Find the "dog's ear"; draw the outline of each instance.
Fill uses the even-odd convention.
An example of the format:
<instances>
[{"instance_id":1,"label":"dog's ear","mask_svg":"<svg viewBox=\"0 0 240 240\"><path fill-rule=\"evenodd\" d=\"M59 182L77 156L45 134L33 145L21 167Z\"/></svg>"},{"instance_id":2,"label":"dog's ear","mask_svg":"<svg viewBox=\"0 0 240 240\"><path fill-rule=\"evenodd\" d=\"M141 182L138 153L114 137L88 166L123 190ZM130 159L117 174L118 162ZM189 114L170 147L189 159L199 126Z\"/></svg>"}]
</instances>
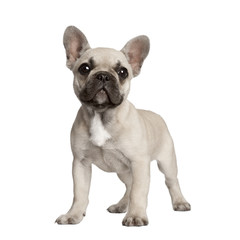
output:
<instances>
[{"instance_id":1,"label":"dog's ear","mask_svg":"<svg viewBox=\"0 0 240 240\"><path fill-rule=\"evenodd\" d=\"M145 58L146 58L149 52L150 46L150 42L148 37L144 35L142 35L132 39L128 42L127 43L121 51L125 54L126 57L132 68L133 73L134 77L138 75L140 73L141 67Z\"/></svg>"},{"instance_id":2,"label":"dog's ear","mask_svg":"<svg viewBox=\"0 0 240 240\"><path fill-rule=\"evenodd\" d=\"M70 27L67 27L64 33L63 39L63 43L66 51L67 63L67 67L71 69L73 68L74 64L79 57L88 49L90 48L89 44L86 37L85 36L79 29L73 26L68 26Z\"/></svg>"}]
</instances>

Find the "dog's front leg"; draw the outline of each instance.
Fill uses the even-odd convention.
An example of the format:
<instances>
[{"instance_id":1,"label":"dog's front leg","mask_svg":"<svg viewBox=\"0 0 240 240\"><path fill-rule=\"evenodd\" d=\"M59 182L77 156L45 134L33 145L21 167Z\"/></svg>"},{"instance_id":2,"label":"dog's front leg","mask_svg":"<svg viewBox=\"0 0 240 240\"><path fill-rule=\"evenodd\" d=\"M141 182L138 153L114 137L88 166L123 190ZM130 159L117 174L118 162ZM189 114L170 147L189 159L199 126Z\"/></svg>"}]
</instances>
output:
<instances>
[{"instance_id":1,"label":"dog's front leg","mask_svg":"<svg viewBox=\"0 0 240 240\"><path fill-rule=\"evenodd\" d=\"M81 160L75 159L74 158L73 165L73 170L72 168L74 187L74 196L72 206L68 212L64 215L59 216L56 221L59 224L75 224L80 223L84 216L85 216L86 210L88 203L88 198L90 186L91 178L91 171L92 173L91 165L85 166L82 162Z\"/></svg>"},{"instance_id":2,"label":"dog's front leg","mask_svg":"<svg viewBox=\"0 0 240 240\"><path fill-rule=\"evenodd\" d=\"M123 220L122 224L126 226L143 226L148 224L148 220L146 212L147 205L147 201L149 189L150 175L150 162L147 160L143 161L133 161L131 165L132 175L132 186L131 190L129 206L128 211L124 219Z\"/></svg>"}]
</instances>

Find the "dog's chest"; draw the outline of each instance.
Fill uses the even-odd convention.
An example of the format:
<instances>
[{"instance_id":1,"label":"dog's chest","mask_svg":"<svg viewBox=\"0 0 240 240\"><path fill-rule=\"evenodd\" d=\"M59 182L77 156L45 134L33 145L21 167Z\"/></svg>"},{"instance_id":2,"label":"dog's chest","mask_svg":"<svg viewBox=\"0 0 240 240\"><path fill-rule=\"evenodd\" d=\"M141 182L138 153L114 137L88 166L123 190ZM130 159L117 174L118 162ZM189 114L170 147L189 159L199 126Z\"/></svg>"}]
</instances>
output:
<instances>
[{"instance_id":1,"label":"dog's chest","mask_svg":"<svg viewBox=\"0 0 240 240\"><path fill-rule=\"evenodd\" d=\"M95 114L92 120L91 119L90 132L90 140L93 144L94 145L99 147L103 146L106 142L108 140L112 137L111 136L105 128L103 124L101 119L100 114L96 113Z\"/></svg>"},{"instance_id":2,"label":"dog's chest","mask_svg":"<svg viewBox=\"0 0 240 240\"><path fill-rule=\"evenodd\" d=\"M102 157L95 162L94 164L100 168L101 169L108 172L113 172L120 173L128 170L129 168L129 160L125 157L123 153L116 149L101 149L102 153Z\"/></svg>"},{"instance_id":3,"label":"dog's chest","mask_svg":"<svg viewBox=\"0 0 240 240\"><path fill-rule=\"evenodd\" d=\"M117 147L117 143L113 140L111 135L107 130L101 120L101 118L99 114L95 113L95 114L91 122L90 131L90 140L94 146L96 146L97 147L90 150L93 163L101 169L108 172L119 172L126 171L129 167L129 160L125 157L124 153L120 151Z\"/></svg>"}]
</instances>

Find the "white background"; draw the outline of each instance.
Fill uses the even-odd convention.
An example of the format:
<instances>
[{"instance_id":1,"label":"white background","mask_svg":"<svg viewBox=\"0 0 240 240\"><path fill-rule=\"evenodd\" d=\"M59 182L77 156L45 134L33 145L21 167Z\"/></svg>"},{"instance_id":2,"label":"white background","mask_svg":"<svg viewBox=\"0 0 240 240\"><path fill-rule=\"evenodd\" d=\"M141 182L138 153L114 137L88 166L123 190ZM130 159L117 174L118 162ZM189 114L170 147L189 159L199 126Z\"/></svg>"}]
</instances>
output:
<instances>
[{"instance_id":1,"label":"white background","mask_svg":"<svg viewBox=\"0 0 240 240\"><path fill-rule=\"evenodd\" d=\"M240 176L239 172L240 116L239 110L240 98L240 10L239 1L228 0L176 1L132 1L128 0L110 1L80 1L8 1L0 2L0 177L0 239L185 239L239 239L240 196L239 191ZM141 228L127 228L120 225L124 214L116 215L106 212L108 206L118 201L124 192L123 184L118 180L115 174L107 174L94 167L88 212L82 223L72 226L60 226L54 223L55 219L70 208L72 199L71 154L69 137L71 126L80 105L72 90L73 75L65 66L65 53L62 43L62 35L67 25L75 25L85 33L92 47L104 46L121 49L129 39L141 34L147 34L151 41L151 51L143 66L140 76L132 80L130 99L136 107L152 110L163 116L167 123L175 143L179 168L179 179L183 193L192 206L192 212L174 212L171 207L170 198L162 176L153 161L151 171L152 175L148 209L149 226Z\"/></svg>"}]
</instances>

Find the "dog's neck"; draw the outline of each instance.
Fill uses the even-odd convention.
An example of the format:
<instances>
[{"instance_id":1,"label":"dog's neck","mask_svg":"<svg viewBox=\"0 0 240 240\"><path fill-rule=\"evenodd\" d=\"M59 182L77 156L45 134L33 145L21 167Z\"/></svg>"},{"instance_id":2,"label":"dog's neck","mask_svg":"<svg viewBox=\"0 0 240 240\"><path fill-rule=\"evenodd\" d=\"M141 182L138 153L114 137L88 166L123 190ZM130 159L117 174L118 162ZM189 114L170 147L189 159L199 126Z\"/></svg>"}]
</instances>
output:
<instances>
[{"instance_id":1,"label":"dog's neck","mask_svg":"<svg viewBox=\"0 0 240 240\"><path fill-rule=\"evenodd\" d=\"M122 104L115 108L109 109L105 111L96 111L92 109L87 107L86 105L82 105L82 109L84 113L84 118L85 122L88 127L89 130L90 140L95 146L101 147L110 139L115 136L117 132L121 131L121 128L117 129L116 126L122 126L122 124L115 124L117 123L121 123L127 116L128 111L129 107L128 106L129 102L125 100Z\"/></svg>"},{"instance_id":2,"label":"dog's neck","mask_svg":"<svg viewBox=\"0 0 240 240\"><path fill-rule=\"evenodd\" d=\"M121 114L122 118L126 116L126 114L122 114L127 111L128 111L128 106L129 102L126 100L125 100L118 106L114 108L110 108L103 111L102 110L100 111L93 109L85 105L82 105L82 108L84 112L86 122L88 122L94 118L94 116L98 115L104 127L105 126L110 125L110 124L120 120L119 117Z\"/></svg>"}]
</instances>

